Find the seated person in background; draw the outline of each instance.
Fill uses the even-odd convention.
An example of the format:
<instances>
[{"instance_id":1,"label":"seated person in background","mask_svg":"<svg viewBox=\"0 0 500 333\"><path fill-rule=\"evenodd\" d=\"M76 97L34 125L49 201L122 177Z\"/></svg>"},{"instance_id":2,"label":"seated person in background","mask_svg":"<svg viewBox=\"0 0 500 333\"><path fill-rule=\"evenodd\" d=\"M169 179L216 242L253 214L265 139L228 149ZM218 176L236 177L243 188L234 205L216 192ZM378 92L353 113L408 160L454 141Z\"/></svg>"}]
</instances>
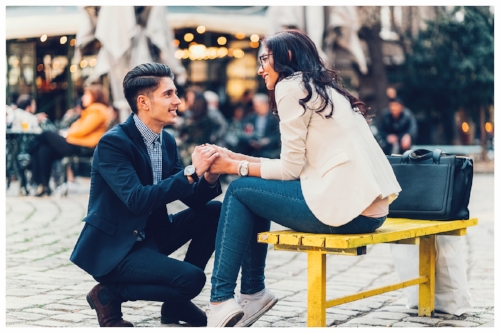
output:
<instances>
[{"instance_id":1,"label":"seated person in background","mask_svg":"<svg viewBox=\"0 0 500 333\"><path fill-rule=\"evenodd\" d=\"M244 109L243 105L239 103L235 107L233 113L232 119L229 123L228 128L226 135L224 139L226 146L231 150L238 153L243 152L240 141L243 135L243 129Z\"/></svg>"},{"instance_id":2,"label":"seated person in background","mask_svg":"<svg viewBox=\"0 0 500 333\"><path fill-rule=\"evenodd\" d=\"M213 133L218 131L220 125L211 118L208 113L208 104L203 93L196 91L194 93L194 98L188 110L185 112L186 116L185 120L179 130L181 157L182 160L185 165L191 164L191 156L196 146L208 143L215 143Z\"/></svg>"},{"instance_id":3,"label":"seated person in background","mask_svg":"<svg viewBox=\"0 0 500 333\"><path fill-rule=\"evenodd\" d=\"M40 133L42 132L42 128L40 126L40 121L46 117L45 113L41 113L38 116L33 113L36 111L36 102L31 95L23 94L18 97L15 108L7 108L7 128L9 128L13 131L18 131Z\"/></svg>"},{"instance_id":4,"label":"seated person in background","mask_svg":"<svg viewBox=\"0 0 500 333\"><path fill-rule=\"evenodd\" d=\"M219 96L215 92L211 91L205 91L203 94L208 104L208 116L217 124L218 128L216 131L212 131L210 141L220 146L225 146L224 137L227 132L228 127L228 123L225 117L222 113L219 108Z\"/></svg>"},{"instance_id":5,"label":"seated person in background","mask_svg":"<svg viewBox=\"0 0 500 333\"><path fill-rule=\"evenodd\" d=\"M417 134L417 123L413 114L409 109L405 107L400 99L396 98L390 100L388 108L382 110L378 128L383 144L382 148L386 155L395 154L401 154L410 149L416 138Z\"/></svg>"},{"instance_id":6,"label":"seated person in background","mask_svg":"<svg viewBox=\"0 0 500 333\"><path fill-rule=\"evenodd\" d=\"M67 132L61 135L55 132L45 131L38 137L34 145L29 152L32 158L33 179L38 185L36 196L50 195L51 191L49 187L49 183L51 168L53 162L66 156L79 155L82 149L89 148L93 149L107 129L108 119L108 113L107 109L109 105L108 100L101 85L97 84L92 84L85 89L82 99L82 105L84 108L79 119L74 122L70 127Z\"/></svg>"},{"instance_id":7,"label":"seated person in background","mask_svg":"<svg viewBox=\"0 0 500 333\"><path fill-rule=\"evenodd\" d=\"M244 121L244 134L240 141L245 153L252 156L270 158L278 158L280 154L280 140L279 125L269 108L268 97L266 94L258 93L253 97L254 113L249 115Z\"/></svg>"}]
</instances>

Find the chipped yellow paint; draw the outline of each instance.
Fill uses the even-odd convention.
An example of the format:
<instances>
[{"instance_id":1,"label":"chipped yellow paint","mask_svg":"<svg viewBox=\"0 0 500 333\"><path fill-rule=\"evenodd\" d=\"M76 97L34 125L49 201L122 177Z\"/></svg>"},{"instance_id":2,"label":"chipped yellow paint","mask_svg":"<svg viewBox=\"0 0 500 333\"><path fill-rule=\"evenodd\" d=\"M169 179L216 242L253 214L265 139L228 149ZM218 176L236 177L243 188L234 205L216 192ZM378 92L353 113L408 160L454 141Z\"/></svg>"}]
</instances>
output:
<instances>
[{"instance_id":1,"label":"chipped yellow paint","mask_svg":"<svg viewBox=\"0 0 500 333\"><path fill-rule=\"evenodd\" d=\"M301 244L305 246L321 247L325 247L325 236L321 235L313 235L310 234L302 236L302 239Z\"/></svg>"},{"instance_id":2,"label":"chipped yellow paint","mask_svg":"<svg viewBox=\"0 0 500 333\"><path fill-rule=\"evenodd\" d=\"M279 235L279 242L280 244L293 245L301 245L301 241L302 235L301 233L295 233L291 234L283 234Z\"/></svg>"},{"instance_id":3,"label":"chipped yellow paint","mask_svg":"<svg viewBox=\"0 0 500 333\"><path fill-rule=\"evenodd\" d=\"M278 242L279 237L277 234L267 233L259 233L258 236L258 242L262 243L277 244Z\"/></svg>"}]
</instances>

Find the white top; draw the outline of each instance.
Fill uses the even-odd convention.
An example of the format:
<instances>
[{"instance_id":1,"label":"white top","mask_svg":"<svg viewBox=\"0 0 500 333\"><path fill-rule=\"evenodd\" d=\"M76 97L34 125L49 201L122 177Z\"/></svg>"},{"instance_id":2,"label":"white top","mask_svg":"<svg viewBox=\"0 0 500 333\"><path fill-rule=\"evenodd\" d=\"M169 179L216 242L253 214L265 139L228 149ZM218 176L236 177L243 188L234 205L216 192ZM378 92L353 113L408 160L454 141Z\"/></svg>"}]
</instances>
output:
<instances>
[{"instance_id":1,"label":"white top","mask_svg":"<svg viewBox=\"0 0 500 333\"><path fill-rule=\"evenodd\" d=\"M287 180L300 179L303 195L308 206L316 217L325 224L335 226L346 224L366 210L377 198L381 199L388 198L389 204L396 198L401 189L387 158L373 136L366 121L362 115L352 110L349 100L332 88L327 89L334 104L333 118L327 119L308 108L305 112L298 100L306 96L306 91L302 84L302 78L300 74L281 81L275 86L275 95L280 121L280 129L282 145L280 159L271 159L261 158L261 176L265 179ZM313 85L313 95L307 106L316 109L320 101ZM328 107L322 114L326 115L331 111Z\"/></svg>"},{"instance_id":2,"label":"white top","mask_svg":"<svg viewBox=\"0 0 500 333\"><path fill-rule=\"evenodd\" d=\"M7 115L6 122L8 124L12 124L11 129L12 131L27 132L41 133L42 131L37 118L35 115L20 108L13 109L7 106L6 111ZM23 127L23 123L26 125Z\"/></svg>"}]
</instances>

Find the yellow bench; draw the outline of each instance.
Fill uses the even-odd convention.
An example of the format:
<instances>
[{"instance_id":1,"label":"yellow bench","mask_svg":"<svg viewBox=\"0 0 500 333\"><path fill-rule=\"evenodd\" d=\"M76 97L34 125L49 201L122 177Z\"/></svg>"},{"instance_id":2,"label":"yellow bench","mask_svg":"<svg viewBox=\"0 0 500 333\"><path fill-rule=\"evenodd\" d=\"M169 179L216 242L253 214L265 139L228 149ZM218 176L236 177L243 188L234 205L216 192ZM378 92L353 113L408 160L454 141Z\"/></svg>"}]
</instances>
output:
<instances>
[{"instance_id":1,"label":"yellow bench","mask_svg":"<svg viewBox=\"0 0 500 333\"><path fill-rule=\"evenodd\" d=\"M435 241L435 235L451 235L462 236L466 234L466 228L477 225L478 219L447 221L436 221L388 218L381 228L372 233L366 234L349 234L339 235L302 233L291 230L272 231L259 233L257 242L273 244L275 250L308 252L308 287L307 326L312 327L326 327L326 309L331 307L419 284L419 294L418 315L430 317L434 313L435 259L436 254ZM366 254L366 246L381 243L419 244L419 277L414 279L326 301L326 254L345 255L353 256Z\"/></svg>"}]
</instances>

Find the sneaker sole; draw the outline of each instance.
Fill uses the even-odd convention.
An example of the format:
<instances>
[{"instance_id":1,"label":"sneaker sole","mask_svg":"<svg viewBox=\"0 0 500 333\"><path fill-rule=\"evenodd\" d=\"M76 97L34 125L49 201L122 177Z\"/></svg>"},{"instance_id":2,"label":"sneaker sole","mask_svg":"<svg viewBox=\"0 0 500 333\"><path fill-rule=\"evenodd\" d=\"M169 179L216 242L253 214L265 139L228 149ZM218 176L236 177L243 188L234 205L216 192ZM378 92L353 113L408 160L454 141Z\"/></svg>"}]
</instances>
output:
<instances>
[{"instance_id":1,"label":"sneaker sole","mask_svg":"<svg viewBox=\"0 0 500 333\"><path fill-rule=\"evenodd\" d=\"M234 327L249 327L254 324L257 320L267 312L278 302L278 298L275 297L269 302L258 312L251 317L249 317L246 321L239 323Z\"/></svg>"},{"instance_id":2,"label":"sneaker sole","mask_svg":"<svg viewBox=\"0 0 500 333\"><path fill-rule=\"evenodd\" d=\"M232 315L223 322L221 326L217 326L220 327L234 327L241 319L244 315L244 312L242 311L240 312L236 312L236 313Z\"/></svg>"}]
</instances>

